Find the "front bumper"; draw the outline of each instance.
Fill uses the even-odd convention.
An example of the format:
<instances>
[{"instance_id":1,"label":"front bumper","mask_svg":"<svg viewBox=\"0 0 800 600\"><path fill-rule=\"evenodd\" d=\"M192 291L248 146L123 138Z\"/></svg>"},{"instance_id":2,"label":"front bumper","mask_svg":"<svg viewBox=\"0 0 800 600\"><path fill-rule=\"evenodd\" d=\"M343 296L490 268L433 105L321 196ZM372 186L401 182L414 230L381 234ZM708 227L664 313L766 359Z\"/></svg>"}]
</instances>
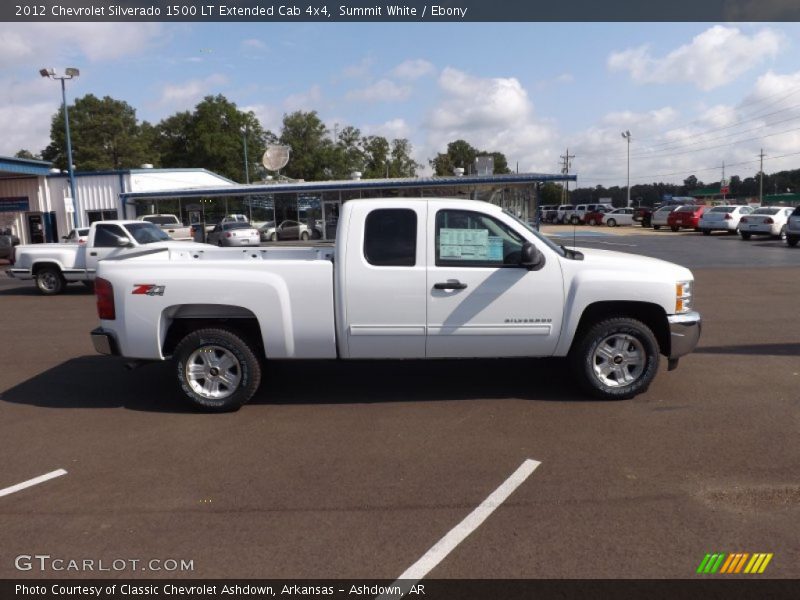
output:
<instances>
[{"instance_id":1,"label":"front bumper","mask_svg":"<svg viewBox=\"0 0 800 600\"><path fill-rule=\"evenodd\" d=\"M116 339L112 333L104 331L101 326L91 331L90 335L95 351L101 354L113 356L120 356L120 354Z\"/></svg>"},{"instance_id":2,"label":"front bumper","mask_svg":"<svg viewBox=\"0 0 800 600\"><path fill-rule=\"evenodd\" d=\"M669 359L672 361L692 352L697 345L701 333L702 323L701 315L695 311L682 314L670 315L667 317L670 331L670 354Z\"/></svg>"}]
</instances>

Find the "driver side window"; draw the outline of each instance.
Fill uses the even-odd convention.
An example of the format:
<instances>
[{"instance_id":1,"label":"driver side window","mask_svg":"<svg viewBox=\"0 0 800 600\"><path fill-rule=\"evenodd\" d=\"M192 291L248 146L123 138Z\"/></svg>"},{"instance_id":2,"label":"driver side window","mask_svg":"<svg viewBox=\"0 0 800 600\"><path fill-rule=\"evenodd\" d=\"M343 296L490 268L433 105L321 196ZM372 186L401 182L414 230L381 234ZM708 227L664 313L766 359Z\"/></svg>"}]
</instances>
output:
<instances>
[{"instance_id":1,"label":"driver side window","mask_svg":"<svg viewBox=\"0 0 800 600\"><path fill-rule=\"evenodd\" d=\"M119 238L127 238L119 227L115 225L97 225L95 233L94 246L97 247L116 247Z\"/></svg>"},{"instance_id":2,"label":"driver side window","mask_svg":"<svg viewBox=\"0 0 800 600\"><path fill-rule=\"evenodd\" d=\"M514 267L519 266L524 239L512 229L503 223L485 214L470 211L445 209L437 212L435 236L436 266L465 267Z\"/></svg>"}]
</instances>

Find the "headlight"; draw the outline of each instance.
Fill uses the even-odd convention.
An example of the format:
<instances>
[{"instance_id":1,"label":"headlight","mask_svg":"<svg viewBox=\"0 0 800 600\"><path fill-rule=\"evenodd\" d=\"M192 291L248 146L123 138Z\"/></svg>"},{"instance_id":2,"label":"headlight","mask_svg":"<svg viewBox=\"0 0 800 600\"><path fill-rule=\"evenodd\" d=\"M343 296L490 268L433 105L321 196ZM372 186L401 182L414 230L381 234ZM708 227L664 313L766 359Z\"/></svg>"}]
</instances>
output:
<instances>
[{"instance_id":1,"label":"headlight","mask_svg":"<svg viewBox=\"0 0 800 600\"><path fill-rule=\"evenodd\" d=\"M675 293L676 291L675 313L685 313L691 311L692 299L692 289L693 281L680 281L676 283Z\"/></svg>"}]
</instances>

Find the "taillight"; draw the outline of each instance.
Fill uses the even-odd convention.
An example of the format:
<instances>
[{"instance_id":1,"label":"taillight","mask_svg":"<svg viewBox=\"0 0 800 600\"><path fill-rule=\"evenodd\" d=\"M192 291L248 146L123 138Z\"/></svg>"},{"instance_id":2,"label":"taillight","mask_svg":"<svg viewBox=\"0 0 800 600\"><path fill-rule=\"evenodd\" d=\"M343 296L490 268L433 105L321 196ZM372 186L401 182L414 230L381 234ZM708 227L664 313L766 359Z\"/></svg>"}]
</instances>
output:
<instances>
[{"instance_id":1,"label":"taillight","mask_svg":"<svg viewBox=\"0 0 800 600\"><path fill-rule=\"evenodd\" d=\"M740 222L744 223L748 222L748 218L746 217L742 217L740 220Z\"/></svg>"},{"instance_id":2,"label":"taillight","mask_svg":"<svg viewBox=\"0 0 800 600\"><path fill-rule=\"evenodd\" d=\"M232 235L229 231L227 234L226 232L226 237L228 238L232 237Z\"/></svg>"},{"instance_id":3,"label":"taillight","mask_svg":"<svg viewBox=\"0 0 800 600\"><path fill-rule=\"evenodd\" d=\"M94 286L98 315L101 320L115 320L115 308L113 288L112 284L107 280L98 277L95 281Z\"/></svg>"},{"instance_id":4,"label":"taillight","mask_svg":"<svg viewBox=\"0 0 800 600\"><path fill-rule=\"evenodd\" d=\"M730 213L726 213L724 217L724 220L730 220L732 219L732 215Z\"/></svg>"},{"instance_id":5,"label":"taillight","mask_svg":"<svg viewBox=\"0 0 800 600\"><path fill-rule=\"evenodd\" d=\"M765 224L773 224L774 222L774 221L771 217L767 217L763 222Z\"/></svg>"}]
</instances>

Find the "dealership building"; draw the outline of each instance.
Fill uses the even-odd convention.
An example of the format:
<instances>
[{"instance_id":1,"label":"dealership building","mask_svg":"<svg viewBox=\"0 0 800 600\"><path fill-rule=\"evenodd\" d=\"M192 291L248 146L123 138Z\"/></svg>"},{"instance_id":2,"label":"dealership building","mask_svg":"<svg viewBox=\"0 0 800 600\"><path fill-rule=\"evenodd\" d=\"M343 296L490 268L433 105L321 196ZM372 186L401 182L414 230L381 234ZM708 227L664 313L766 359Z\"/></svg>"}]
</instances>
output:
<instances>
[{"instance_id":1,"label":"dealership building","mask_svg":"<svg viewBox=\"0 0 800 600\"><path fill-rule=\"evenodd\" d=\"M102 219L130 219L147 214L175 214L186 224L219 222L225 215L241 214L254 224L291 221L306 223L324 239L333 239L341 204L354 198L397 197L448 197L476 199L499 205L525 220L531 220L535 214L539 187L547 182L577 181L575 175L533 173L461 175L438 177L362 179L356 174L350 180L309 182L280 180L246 185L238 184L204 169L161 169L147 168L75 173L76 199L70 197L69 177L45 161L0 157L0 230L10 229L25 243L57 242L77 225L83 227Z\"/></svg>"}]
</instances>

